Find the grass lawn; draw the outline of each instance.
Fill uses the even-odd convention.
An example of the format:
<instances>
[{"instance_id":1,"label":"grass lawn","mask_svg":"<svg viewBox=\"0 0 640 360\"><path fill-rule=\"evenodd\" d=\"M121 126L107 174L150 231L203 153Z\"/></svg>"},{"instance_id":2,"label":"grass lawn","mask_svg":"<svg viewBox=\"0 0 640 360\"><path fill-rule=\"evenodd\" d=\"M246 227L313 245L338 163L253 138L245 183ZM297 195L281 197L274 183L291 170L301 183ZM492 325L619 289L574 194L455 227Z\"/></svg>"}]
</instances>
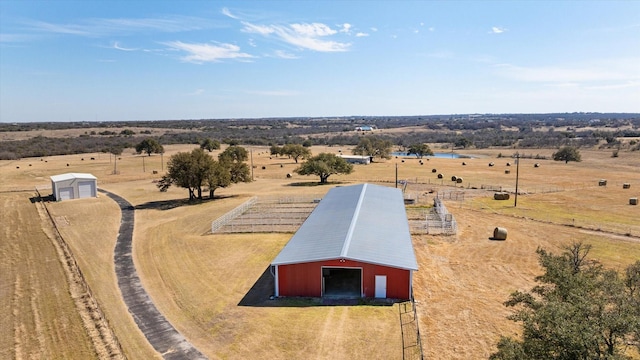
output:
<instances>
[{"instance_id":1,"label":"grass lawn","mask_svg":"<svg viewBox=\"0 0 640 360\"><path fill-rule=\"evenodd\" d=\"M296 163L291 159L270 157L266 147L251 147L254 182L216 190L217 200L191 204L186 203L187 190L173 188L161 194L153 183L162 175L168 157L179 151L189 151L194 145L166 146L167 153L144 158L127 150L117 161L118 174L113 174L114 160L102 153L0 162L0 192L49 185L48 176L65 172L90 172L97 176L99 186L123 196L137 207L134 240L134 259L144 285L161 312L198 348L212 358L288 359L293 358L402 358L402 347L397 306L311 306L307 303L272 301L265 299L265 270L292 234L259 234L209 235L210 222L253 196L323 195L331 186L368 181L394 186L396 166L399 179L410 180L406 195L419 199L414 208L429 207L434 195L460 191L463 197L444 201L458 222L459 232L454 236L415 235L413 241L420 269L413 277L423 344L427 358L484 359L493 351L499 335L514 335L519 327L505 318L510 311L502 305L512 291L530 289L540 270L534 250L540 246L555 252L575 240L593 245L592 256L609 266L620 269L640 258L639 225L640 206L628 206L628 198L639 194L640 153L624 152L612 159L610 151L583 150L583 162L566 164L547 160L524 160L520 163L518 208L513 208L513 201L495 201L485 186L515 189L515 171L513 159L497 158L497 154L510 155L510 149L464 151L471 159L430 159L422 165L415 159L396 158L356 167L352 175L332 175L328 186L316 186L318 178L295 175ZM119 217L117 206L106 197L48 205L129 357L146 359L156 355L146 343L124 307L115 283L112 258ZM5 282L14 284L18 276L47 279L43 271L20 267ZM489 241L495 226L507 227L509 233L507 241ZM21 349L8 335L0 335L10 355ZM31 237L28 221L16 220L15 229ZM3 328L13 328L12 314L0 311ZM313 153L337 152L337 148L313 148ZM464 183L453 186L451 175L463 177ZM597 180L607 178L608 187L597 187ZM539 149L539 153L548 157L553 150ZM15 206L12 202L3 202L3 210ZM631 183L631 189L622 189L622 183ZM441 181L436 178L437 172L446 175ZM4 243L3 252L11 251Z\"/></svg>"}]
</instances>

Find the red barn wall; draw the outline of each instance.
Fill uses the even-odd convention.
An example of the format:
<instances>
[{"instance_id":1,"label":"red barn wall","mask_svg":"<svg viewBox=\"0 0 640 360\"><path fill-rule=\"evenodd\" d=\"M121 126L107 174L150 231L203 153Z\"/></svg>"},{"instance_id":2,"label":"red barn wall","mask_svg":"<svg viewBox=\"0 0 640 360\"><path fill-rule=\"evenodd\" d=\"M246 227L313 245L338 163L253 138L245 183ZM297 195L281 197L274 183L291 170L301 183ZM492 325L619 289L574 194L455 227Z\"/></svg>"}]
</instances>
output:
<instances>
[{"instance_id":1,"label":"red barn wall","mask_svg":"<svg viewBox=\"0 0 640 360\"><path fill-rule=\"evenodd\" d=\"M372 264L348 260L342 262L339 260L329 260L327 261L282 265L278 265L278 276L279 296L288 296L321 297L322 272L321 270L323 266L334 267L357 268L362 268L362 290L365 297L374 297L375 293L375 275L387 275L387 298L400 299L410 299L410 284L411 278L409 270L395 268Z\"/></svg>"}]
</instances>

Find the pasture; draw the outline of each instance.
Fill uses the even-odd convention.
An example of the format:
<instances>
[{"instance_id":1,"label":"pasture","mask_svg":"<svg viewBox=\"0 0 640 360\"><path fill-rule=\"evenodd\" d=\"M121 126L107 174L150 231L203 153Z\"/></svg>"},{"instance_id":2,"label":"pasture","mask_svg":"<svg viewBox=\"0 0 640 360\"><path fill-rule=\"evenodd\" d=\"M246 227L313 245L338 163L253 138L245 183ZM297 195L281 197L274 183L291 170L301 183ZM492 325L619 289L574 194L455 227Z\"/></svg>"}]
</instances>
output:
<instances>
[{"instance_id":1,"label":"pasture","mask_svg":"<svg viewBox=\"0 0 640 360\"><path fill-rule=\"evenodd\" d=\"M3 276L11 275L3 282L1 328L15 329L31 322L23 315L39 316L37 300L33 306L15 309L15 293L36 298L47 291L21 286L19 279L29 278L42 284L52 275L50 256L43 252L32 252L30 266L7 272L19 258L9 250L24 238L37 238L28 229L37 228L39 217L21 215L34 206L28 201L37 185L46 195L50 175L68 172L89 172L98 177L98 185L127 199L135 206L134 259L142 282L159 309L189 341L210 358L242 359L335 358L403 358L398 306L319 306L303 301L273 301L263 296L268 289L256 289L269 264L292 235L288 234L209 234L210 222L253 196L284 196L325 193L330 186L368 181L394 186L396 168L400 180L407 180L406 196L418 200L410 211L421 211L430 206L434 195L444 196L446 206L458 222L459 232L454 236L415 235L413 241L420 269L413 277L423 347L427 358L485 359L494 349L499 336L517 333L517 326L505 318L510 311L502 305L512 291L529 289L540 271L535 252L538 246L554 251L575 240L593 244L592 255L606 265L619 269L640 258L640 206L628 205L628 198L640 195L640 152L622 152L614 159L609 150L581 149L583 162L567 164L548 160L522 159L519 166L518 202L493 200L491 188L514 191L516 172L514 160L496 155L512 155L509 149L469 150L458 152L474 157L466 159L435 159L395 158L366 165L357 165L351 175L332 175L328 186L314 186L319 178L296 175L293 171L297 166L292 159L271 157L266 147L251 147L254 182L217 190L215 200L188 204L186 189L173 188L161 194L155 186L171 154L192 149L193 145L167 146L164 157L134 155L129 148L117 159L107 154L84 154L0 162L0 190L3 200L2 220L24 235L16 237L5 231L2 236ZM117 288L113 266L113 250L119 219L119 209L108 197L46 204L128 358L160 357L148 345L128 313ZM14 332L2 337L3 347L19 358L46 351L58 351L54 341L13 341ZM69 323L70 335L80 345L72 350L82 357L88 351L81 323ZM489 240L495 226L509 229L507 241ZM55 302L72 316L74 307L68 294ZM312 147L312 152L338 152L338 148ZM465 180L457 185L450 181L452 174ZM552 149L535 150L550 158ZM598 179L608 179L607 187L598 186ZM622 189L622 183L631 183L631 189ZM445 176L438 180L432 169Z\"/></svg>"}]
</instances>

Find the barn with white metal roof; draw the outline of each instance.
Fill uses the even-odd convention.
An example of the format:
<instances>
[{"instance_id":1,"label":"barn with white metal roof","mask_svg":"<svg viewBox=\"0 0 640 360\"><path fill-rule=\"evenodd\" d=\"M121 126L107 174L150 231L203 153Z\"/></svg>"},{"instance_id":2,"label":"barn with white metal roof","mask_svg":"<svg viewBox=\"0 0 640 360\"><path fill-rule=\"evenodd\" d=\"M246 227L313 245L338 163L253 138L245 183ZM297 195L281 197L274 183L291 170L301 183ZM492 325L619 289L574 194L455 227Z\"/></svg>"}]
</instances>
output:
<instances>
[{"instance_id":1,"label":"barn with white metal roof","mask_svg":"<svg viewBox=\"0 0 640 360\"><path fill-rule=\"evenodd\" d=\"M272 272L275 277L275 293L276 297L289 296L318 297L353 297L407 299L412 298L412 275L418 268L413 247L402 193L399 189L369 184L333 188L329 191L296 233L272 262Z\"/></svg>"},{"instance_id":2,"label":"barn with white metal roof","mask_svg":"<svg viewBox=\"0 0 640 360\"><path fill-rule=\"evenodd\" d=\"M54 200L58 201L83 198L97 197L97 178L91 174L85 173L67 173L63 174L50 176Z\"/></svg>"}]
</instances>

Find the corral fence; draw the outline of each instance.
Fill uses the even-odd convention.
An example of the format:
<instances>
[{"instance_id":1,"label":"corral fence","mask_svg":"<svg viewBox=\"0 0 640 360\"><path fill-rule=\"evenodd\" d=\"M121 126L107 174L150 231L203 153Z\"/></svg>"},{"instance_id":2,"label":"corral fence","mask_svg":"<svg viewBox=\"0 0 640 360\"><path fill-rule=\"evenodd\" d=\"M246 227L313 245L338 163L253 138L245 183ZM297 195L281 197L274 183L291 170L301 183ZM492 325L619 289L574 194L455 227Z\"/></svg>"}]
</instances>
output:
<instances>
[{"instance_id":1,"label":"corral fence","mask_svg":"<svg viewBox=\"0 0 640 360\"><path fill-rule=\"evenodd\" d=\"M323 195L300 196L274 197L255 197L244 203L226 214L212 223L212 233L245 233L268 232L295 232L315 208Z\"/></svg>"},{"instance_id":2,"label":"corral fence","mask_svg":"<svg viewBox=\"0 0 640 360\"><path fill-rule=\"evenodd\" d=\"M399 303L399 314L401 326L403 349L403 360L423 360L424 358L420 334L416 305L413 298L409 301Z\"/></svg>"},{"instance_id":3,"label":"corral fence","mask_svg":"<svg viewBox=\"0 0 640 360\"><path fill-rule=\"evenodd\" d=\"M409 220L410 230L412 234L452 235L456 234L458 229L456 220L452 214L447 209L440 197L434 197L434 206L423 214L424 218L420 220L416 220L414 214L413 216L409 215Z\"/></svg>"},{"instance_id":4,"label":"corral fence","mask_svg":"<svg viewBox=\"0 0 640 360\"><path fill-rule=\"evenodd\" d=\"M225 225L237 217L245 212L250 208L257 202L258 198L257 197L253 197L248 200L242 204L212 222L211 228L211 232L214 233L220 229Z\"/></svg>"},{"instance_id":5,"label":"corral fence","mask_svg":"<svg viewBox=\"0 0 640 360\"><path fill-rule=\"evenodd\" d=\"M455 235L457 232L457 223L452 213L449 213L441 199L436 197L434 200L434 204L433 211L427 215L426 224L428 234L434 234Z\"/></svg>"}]
</instances>

